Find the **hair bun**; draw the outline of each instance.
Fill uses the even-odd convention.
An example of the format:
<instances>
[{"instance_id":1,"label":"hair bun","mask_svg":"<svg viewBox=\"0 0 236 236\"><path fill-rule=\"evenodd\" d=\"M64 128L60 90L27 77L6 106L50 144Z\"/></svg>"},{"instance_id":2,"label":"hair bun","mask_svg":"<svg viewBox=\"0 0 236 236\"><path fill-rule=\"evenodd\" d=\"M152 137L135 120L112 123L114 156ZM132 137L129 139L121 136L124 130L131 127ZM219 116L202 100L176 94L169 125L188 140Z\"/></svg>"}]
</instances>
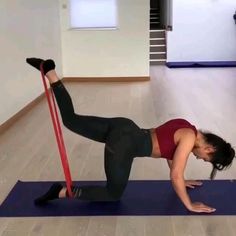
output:
<instances>
[{"instance_id":1,"label":"hair bun","mask_svg":"<svg viewBox=\"0 0 236 236\"><path fill-rule=\"evenodd\" d=\"M236 159L235 152L234 148L231 147L231 155L233 159L235 157Z\"/></svg>"},{"instance_id":2,"label":"hair bun","mask_svg":"<svg viewBox=\"0 0 236 236\"><path fill-rule=\"evenodd\" d=\"M235 156L235 151L233 147L232 147L230 143L225 144L227 145L227 148L229 148L231 157L232 157L232 160Z\"/></svg>"},{"instance_id":3,"label":"hair bun","mask_svg":"<svg viewBox=\"0 0 236 236\"><path fill-rule=\"evenodd\" d=\"M231 149L232 148L230 143L226 143L227 148Z\"/></svg>"},{"instance_id":4,"label":"hair bun","mask_svg":"<svg viewBox=\"0 0 236 236\"><path fill-rule=\"evenodd\" d=\"M231 159L233 159L235 156L235 151L233 147L232 147L230 143L226 143L226 148L227 146L228 151L230 154Z\"/></svg>"}]
</instances>

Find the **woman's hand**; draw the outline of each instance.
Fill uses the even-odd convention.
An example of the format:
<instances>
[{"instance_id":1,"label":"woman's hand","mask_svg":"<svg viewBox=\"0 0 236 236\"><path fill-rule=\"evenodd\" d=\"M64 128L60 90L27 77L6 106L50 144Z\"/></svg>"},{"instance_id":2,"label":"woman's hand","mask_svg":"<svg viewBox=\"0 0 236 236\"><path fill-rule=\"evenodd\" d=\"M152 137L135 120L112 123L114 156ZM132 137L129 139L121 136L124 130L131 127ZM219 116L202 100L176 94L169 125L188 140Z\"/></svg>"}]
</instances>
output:
<instances>
[{"instance_id":1,"label":"woman's hand","mask_svg":"<svg viewBox=\"0 0 236 236\"><path fill-rule=\"evenodd\" d=\"M216 209L206 205L200 202L195 202L193 203L192 203L190 208L188 210L193 212L202 213L211 213L216 211Z\"/></svg>"},{"instance_id":2,"label":"woman's hand","mask_svg":"<svg viewBox=\"0 0 236 236\"><path fill-rule=\"evenodd\" d=\"M192 189L196 187L194 186L201 186L203 183L199 181L191 180L185 180L185 186L189 188L193 188Z\"/></svg>"}]
</instances>

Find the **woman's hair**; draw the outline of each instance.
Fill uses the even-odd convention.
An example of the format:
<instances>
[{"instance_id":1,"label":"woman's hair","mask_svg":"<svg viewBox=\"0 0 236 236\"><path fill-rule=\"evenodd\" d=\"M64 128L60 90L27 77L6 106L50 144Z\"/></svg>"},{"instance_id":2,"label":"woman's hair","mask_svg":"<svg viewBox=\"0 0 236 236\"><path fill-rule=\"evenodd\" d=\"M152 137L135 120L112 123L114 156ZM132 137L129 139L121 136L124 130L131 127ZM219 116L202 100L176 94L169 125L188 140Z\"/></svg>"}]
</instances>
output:
<instances>
[{"instance_id":1,"label":"woman's hair","mask_svg":"<svg viewBox=\"0 0 236 236\"><path fill-rule=\"evenodd\" d=\"M235 151L232 147L230 143L228 143L220 137L214 134L205 132L200 132L202 133L206 143L212 145L212 146L215 150L211 155L212 159L211 162L213 166L213 167L212 171L210 175L210 179L214 179L214 178L216 174L217 170L221 170L219 171L226 169L231 166L233 160L235 156Z\"/></svg>"}]
</instances>

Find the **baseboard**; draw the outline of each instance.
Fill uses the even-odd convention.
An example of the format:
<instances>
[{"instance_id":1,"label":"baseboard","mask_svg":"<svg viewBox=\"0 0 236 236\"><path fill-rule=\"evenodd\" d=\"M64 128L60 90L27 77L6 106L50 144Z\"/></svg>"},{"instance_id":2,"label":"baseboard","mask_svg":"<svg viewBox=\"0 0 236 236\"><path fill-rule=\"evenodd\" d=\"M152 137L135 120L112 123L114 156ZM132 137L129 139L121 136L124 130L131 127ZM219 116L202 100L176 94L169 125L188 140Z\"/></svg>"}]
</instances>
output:
<instances>
[{"instance_id":1,"label":"baseboard","mask_svg":"<svg viewBox=\"0 0 236 236\"><path fill-rule=\"evenodd\" d=\"M18 112L10 118L7 121L0 125L0 135L2 134L11 126L18 120L26 114L34 107L44 99L45 95L43 92L42 94L38 96L38 97L28 104Z\"/></svg>"},{"instance_id":2,"label":"baseboard","mask_svg":"<svg viewBox=\"0 0 236 236\"><path fill-rule=\"evenodd\" d=\"M68 82L137 82L146 81L150 81L150 76L143 76L141 77L65 77L64 76L63 81Z\"/></svg>"},{"instance_id":3,"label":"baseboard","mask_svg":"<svg viewBox=\"0 0 236 236\"><path fill-rule=\"evenodd\" d=\"M196 67L194 68L200 67L198 68L205 67L236 67L236 61L199 61L197 62L193 61L191 62L168 62L166 63L167 67L172 68L189 68Z\"/></svg>"}]
</instances>

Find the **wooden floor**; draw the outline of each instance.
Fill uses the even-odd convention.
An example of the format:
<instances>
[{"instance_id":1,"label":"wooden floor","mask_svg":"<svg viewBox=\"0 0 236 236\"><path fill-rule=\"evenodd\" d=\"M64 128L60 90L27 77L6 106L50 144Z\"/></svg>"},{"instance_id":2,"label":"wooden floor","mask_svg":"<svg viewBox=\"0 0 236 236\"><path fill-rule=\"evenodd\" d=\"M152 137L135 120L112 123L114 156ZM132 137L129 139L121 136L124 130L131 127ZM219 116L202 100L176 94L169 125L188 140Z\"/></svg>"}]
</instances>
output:
<instances>
[{"instance_id":1,"label":"wooden floor","mask_svg":"<svg viewBox=\"0 0 236 236\"><path fill-rule=\"evenodd\" d=\"M124 116L133 119L136 123L145 128L154 127L171 118L182 117L189 119L199 128L212 131L224 137L236 147L236 131L235 127L236 109L236 69L169 69L163 66L151 67L151 82L123 83L67 83L66 85L72 96L75 108L78 113L110 117L115 116ZM167 236L231 236L236 235L236 217L199 216L179 217L78 217L44 218L0 218L0 235L35 236L41 235L52 236L66 235L89 236L152 236L156 235ZM63 180L63 176L58 153L47 106L46 99L36 107L0 137L0 203L3 201L18 179L23 180ZM70 160L73 179L78 180L101 180L105 178L103 167L103 145L78 136L65 129L64 130L65 139ZM168 168L165 160L156 160L148 158L140 158L134 162L131 174L131 179L168 179ZM210 165L191 157L186 170L186 178L193 179L207 179L211 169ZM217 178L236 179L236 167L235 162L229 170L218 174Z\"/></svg>"}]
</instances>

